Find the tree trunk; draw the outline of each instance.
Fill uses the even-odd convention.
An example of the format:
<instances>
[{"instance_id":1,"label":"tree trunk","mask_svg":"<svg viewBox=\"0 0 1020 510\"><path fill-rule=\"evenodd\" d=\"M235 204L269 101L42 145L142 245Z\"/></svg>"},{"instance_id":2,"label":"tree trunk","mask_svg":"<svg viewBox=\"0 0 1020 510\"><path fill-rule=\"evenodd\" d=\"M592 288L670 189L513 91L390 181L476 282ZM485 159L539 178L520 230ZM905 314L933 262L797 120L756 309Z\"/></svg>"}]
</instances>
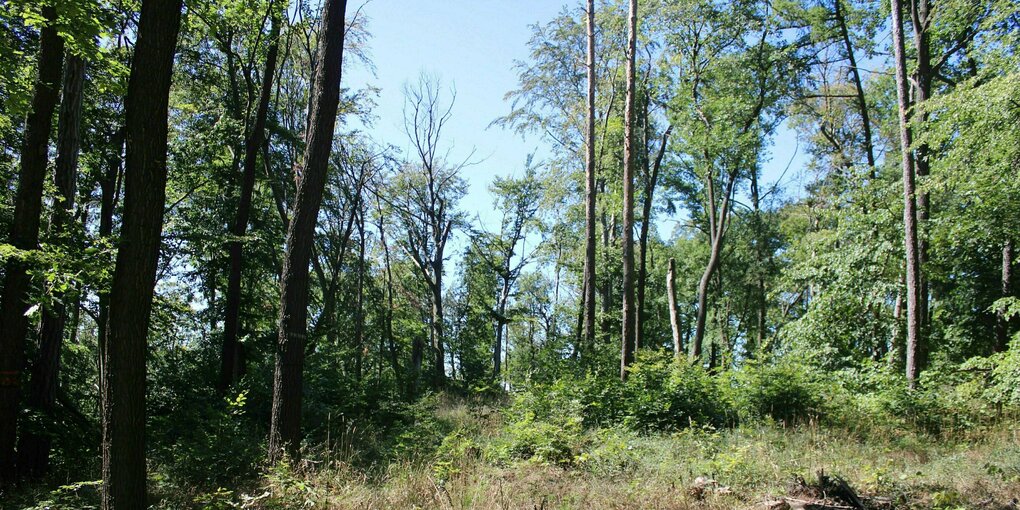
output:
<instances>
[{"instance_id":1,"label":"tree trunk","mask_svg":"<svg viewBox=\"0 0 1020 510\"><path fill-rule=\"evenodd\" d=\"M26 121L9 243L20 250L33 250L37 248L49 140L53 114L59 99L59 88L64 43L55 26L57 18L56 10L49 5L42 8L45 25L41 30L38 57L38 75L35 82L31 109ZM3 295L0 304L0 482L14 478L15 472L15 443L21 396L21 384L28 319L25 315L31 279L27 271L28 263L13 256L7 261L4 276Z\"/></svg>"},{"instance_id":2,"label":"tree trunk","mask_svg":"<svg viewBox=\"0 0 1020 510\"><path fill-rule=\"evenodd\" d=\"M931 19L928 0L910 0L910 4L916 57L916 64L913 79L908 82L913 85L914 99L910 113L917 112L919 124L923 125L928 119L928 113L920 108L932 95L933 72L931 63L930 28ZM918 266L918 306L919 336L922 340L916 346L915 360L917 373L927 365L927 335L930 321L929 302L929 283L923 267L928 263L928 241L925 233L931 210L929 193L923 189L916 189L916 202ZM923 180L930 172L930 150L926 142L922 140L917 146L914 153L915 176Z\"/></svg>"},{"instance_id":3,"label":"tree trunk","mask_svg":"<svg viewBox=\"0 0 1020 510\"><path fill-rule=\"evenodd\" d=\"M622 276L623 282L621 356L620 378L625 380L627 376L627 368L633 362L636 338L635 329L636 325L634 253L633 238L634 208L634 195L635 135L634 131L635 107L635 81L637 14L637 0L629 0L626 75L625 119L624 132L623 195L623 267Z\"/></svg>"},{"instance_id":4,"label":"tree trunk","mask_svg":"<svg viewBox=\"0 0 1020 510\"><path fill-rule=\"evenodd\" d=\"M714 179L713 172L709 171L707 176L709 220L710 219L709 229L711 241L709 261L699 282L698 291L698 306L695 329L695 335L690 346L690 362L695 363L700 363L706 327L707 311L707 294L710 281L720 262L722 246L729 210L729 206L735 182L736 175L729 175L718 219L716 217L715 208Z\"/></svg>"},{"instance_id":5,"label":"tree trunk","mask_svg":"<svg viewBox=\"0 0 1020 510\"><path fill-rule=\"evenodd\" d=\"M366 351L364 329L365 324L364 307L365 254L366 246L365 226L363 204L359 197L355 209L351 214L357 214L359 241L359 253L357 271L357 297L354 330L354 336L356 352L355 365L356 380L361 381L363 374L363 359Z\"/></svg>"},{"instance_id":6,"label":"tree trunk","mask_svg":"<svg viewBox=\"0 0 1020 510\"><path fill-rule=\"evenodd\" d=\"M682 342L676 298L675 281L675 259L670 258L668 263L667 280L667 293L669 308L670 321L675 355L678 359L683 356L684 350Z\"/></svg>"},{"instance_id":7,"label":"tree trunk","mask_svg":"<svg viewBox=\"0 0 1020 510\"><path fill-rule=\"evenodd\" d=\"M595 101L596 97L595 86L596 77L595 60L595 0L588 0L586 16L587 49L586 53L587 81L585 195L585 238L586 242L583 284L583 326L585 347L594 351L595 339L596 291L595 287L596 275L596 189L595 176L596 172L595 151Z\"/></svg>"},{"instance_id":8,"label":"tree trunk","mask_svg":"<svg viewBox=\"0 0 1020 510\"><path fill-rule=\"evenodd\" d=\"M1013 297L1012 284L1013 246L1012 241L1007 240L1003 245L1002 251L1001 284L1001 298ZM995 352L1004 352L1008 346L1011 330L1011 322L1016 322L1006 316L1005 310L1000 309L997 313L996 330L996 342L994 348Z\"/></svg>"},{"instance_id":9,"label":"tree trunk","mask_svg":"<svg viewBox=\"0 0 1020 510\"><path fill-rule=\"evenodd\" d=\"M873 180L876 176L876 163L872 138L870 116L861 78L852 43L850 38L845 15L842 8L842 0L835 0L834 14L839 27L847 58L850 64L850 73L854 83L857 105L861 119L867 161L869 168L869 177Z\"/></svg>"},{"instance_id":10,"label":"tree trunk","mask_svg":"<svg viewBox=\"0 0 1020 510\"><path fill-rule=\"evenodd\" d=\"M445 360L444 347L445 343L444 332L444 315L442 289L442 264L443 258L440 252L433 264L434 281L432 287L432 345L435 361L433 369L434 384L437 389L445 385Z\"/></svg>"},{"instance_id":11,"label":"tree trunk","mask_svg":"<svg viewBox=\"0 0 1020 510\"><path fill-rule=\"evenodd\" d=\"M299 453L304 354L307 331L308 277L316 223L326 180L339 102L345 20L346 0L326 0L323 7L322 28L319 45L319 57L311 100L310 123L306 134L305 165L297 190L288 229L281 281L281 303L278 327L278 341L274 374L269 446L269 458L271 462L279 462L285 453L297 458Z\"/></svg>"},{"instance_id":12,"label":"tree trunk","mask_svg":"<svg viewBox=\"0 0 1020 510\"><path fill-rule=\"evenodd\" d=\"M923 342L921 335L921 319L922 313L919 307L923 304L921 297L920 266L917 229L918 221L915 184L914 162L910 152L911 142L908 83L904 43L902 16L903 8L901 0L891 0L893 48L894 52L900 131L901 159L905 208L904 209L904 243L906 258L906 292L907 312L906 335L906 378L910 387L914 388L920 370L918 352Z\"/></svg>"},{"instance_id":13,"label":"tree trunk","mask_svg":"<svg viewBox=\"0 0 1020 510\"><path fill-rule=\"evenodd\" d=\"M58 120L57 153L54 176L54 182L58 195L51 215L49 231L55 243L67 245L69 240L67 231L73 216L80 137L80 123L85 64L82 58L69 54L66 60L63 79L62 102ZM39 331L39 352L31 372L28 406L40 413L45 420L52 422L60 367L60 357L67 316L67 308L64 301L73 295L54 291L51 306L44 307ZM28 431L22 436L19 448L19 472L36 477L47 471L51 441L48 435Z\"/></svg>"},{"instance_id":14,"label":"tree trunk","mask_svg":"<svg viewBox=\"0 0 1020 510\"><path fill-rule=\"evenodd\" d=\"M390 259L390 253L385 235L383 210L378 195L376 195L376 205L378 213L378 220L379 242L383 250L386 282L386 295L387 303L384 318L384 328L383 335L388 347L390 361L397 387L406 390L403 385L398 353L393 333L393 319L394 305L393 280Z\"/></svg>"},{"instance_id":15,"label":"tree trunk","mask_svg":"<svg viewBox=\"0 0 1020 510\"><path fill-rule=\"evenodd\" d=\"M103 447L103 478L102 505L105 510L146 509L145 418L146 364L147 337L160 248L165 198L169 92L182 5L182 0L143 0L125 106L126 145L125 156L125 192L122 230L110 294L110 314L107 332L105 410L108 416Z\"/></svg>"},{"instance_id":16,"label":"tree trunk","mask_svg":"<svg viewBox=\"0 0 1020 510\"><path fill-rule=\"evenodd\" d=\"M224 335L222 347L220 379L218 389L222 392L238 381L244 371L243 361L239 339L240 322L241 284L243 265L243 238L246 233L252 206L252 200L257 170L256 166L258 153L265 140L265 127L270 99L272 92L278 52L279 26L279 16L275 12L271 14L271 27L269 37L269 45L258 104L253 128L246 138L240 194L236 216L230 232L232 237L228 245L229 267L224 318Z\"/></svg>"},{"instance_id":17,"label":"tree trunk","mask_svg":"<svg viewBox=\"0 0 1020 510\"><path fill-rule=\"evenodd\" d=\"M636 292L636 306L635 348L639 349L643 344L645 299L647 282L647 255L654 194L656 188L662 160L664 156L666 147L673 125L669 125L663 134L660 145L650 170L646 168L647 178L645 185L641 227L639 237L638 276ZM647 110L644 115L647 123ZM647 109L647 100L645 104Z\"/></svg>"}]
</instances>

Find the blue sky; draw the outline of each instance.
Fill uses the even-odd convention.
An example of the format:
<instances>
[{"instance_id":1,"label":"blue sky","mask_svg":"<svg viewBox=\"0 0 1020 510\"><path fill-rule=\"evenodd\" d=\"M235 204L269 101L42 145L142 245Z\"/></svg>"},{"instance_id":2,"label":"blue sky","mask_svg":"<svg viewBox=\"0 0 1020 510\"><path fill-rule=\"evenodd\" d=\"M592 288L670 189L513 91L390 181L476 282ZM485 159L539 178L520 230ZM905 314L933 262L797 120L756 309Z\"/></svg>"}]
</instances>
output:
<instances>
[{"instance_id":1,"label":"blue sky","mask_svg":"<svg viewBox=\"0 0 1020 510\"><path fill-rule=\"evenodd\" d=\"M578 4L557 0L373 0L362 6L361 0L355 0L347 7L350 16L361 6L361 15L368 16L369 54L376 68L375 75L362 66L352 67L343 79L345 87L357 88L370 84L381 88L376 115L378 119L369 131L377 141L406 149L408 144L403 127L403 88L405 83L414 82L422 71L439 75L447 87L456 87L456 102L444 142L452 150L451 160L461 160L475 150L473 160L479 162L463 171L471 189L460 206L470 217L489 224L492 206L487 187L495 176L521 172L528 154L536 151L540 156L549 152L545 143L538 135L525 137L489 124L495 119L508 113L511 107L503 96L518 85L514 61L527 59L531 25L549 21L567 5ZM791 132L783 130L775 140L770 161L764 171L765 188L779 178L796 153L797 141ZM795 182L806 159L802 150L782 180L788 192L797 193L802 186ZM661 234L668 235L668 230L660 230Z\"/></svg>"}]
</instances>

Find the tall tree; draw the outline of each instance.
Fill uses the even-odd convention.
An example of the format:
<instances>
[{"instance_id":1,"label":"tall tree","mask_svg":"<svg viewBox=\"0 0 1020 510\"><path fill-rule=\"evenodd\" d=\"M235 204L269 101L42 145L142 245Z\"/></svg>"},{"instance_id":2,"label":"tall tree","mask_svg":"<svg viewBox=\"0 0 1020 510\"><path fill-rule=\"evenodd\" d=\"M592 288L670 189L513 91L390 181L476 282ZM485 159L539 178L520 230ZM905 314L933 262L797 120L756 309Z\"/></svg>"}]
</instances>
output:
<instances>
[{"instance_id":1,"label":"tall tree","mask_svg":"<svg viewBox=\"0 0 1020 510\"><path fill-rule=\"evenodd\" d=\"M181 16L182 0L143 0L125 103L126 146L125 151L125 192L122 230L110 293L109 325L106 334L106 350L103 405L104 421L102 506L104 510L146 509L145 411L147 339L161 240L166 192L168 108L173 62Z\"/></svg>"},{"instance_id":2,"label":"tall tree","mask_svg":"<svg viewBox=\"0 0 1020 510\"><path fill-rule=\"evenodd\" d=\"M38 72L34 87L31 109L25 122L25 128L9 242L16 249L24 252L8 258L4 273L3 297L0 301L0 481L11 479L15 473L15 448L21 396L21 384L28 319L26 313L31 280L28 270L27 251L37 249L44 183L48 157L48 150L53 114L59 100L59 90L64 48L64 42L57 30L57 9L51 5L44 5L42 9L43 25L40 31L38 58Z\"/></svg>"},{"instance_id":3,"label":"tall tree","mask_svg":"<svg viewBox=\"0 0 1020 510\"><path fill-rule=\"evenodd\" d=\"M65 64L62 91L62 101L58 118L57 151L54 175L54 184L58 194L50 217L49 234L57 244L67 244L74 208L80 139L80 125L85 72L85 61L79 56L68 53ZM56 399L61 350L67 316L66 300L72 296L68 293L57 291L51 296L50 305L44 306L39 331L39 348L37 357L32 367L29 394L29 406L41 413L44 419L53 419L53 410ZM49 435L26 431L19 445L19 471L25 474L37 475L46 471L49 465L50 439Z\"/></svg>"},{"instance_id":4,"label":"tall tree","mask_svg":"<svg viewBox=\"0 0 1020 510\"><path fill-rule=\"evenodd\" d=\"M269 45L255 117L254 124L246 137L240 194L236 215L230 232L232 237L228 245L229 267L224 318L224 334L221 357L221 370L219 388L223 392L237 381L244 372L241 344L238 339L240 327L241 279L244 261L243 240L247 230L252 207L252 200L256 177L258 155L265 140L265 128L276 69L279 42L281 13L271 4L271 25L268 42Z\"/></svg>"},{"instance_id":5,"label":"tall tree","mask_svg":"<svg viewBox=\"0 0 1020 510\"><path fill-rule=\"evenodd\" d=\"M921 294L920 257L918 239L918 218L916 194L914 159L911 150L912 141L908 83L902 15L903 11L902 0L891 0L891 27L898 106L898 112L904 203L904 246L906 261L906 300L907 304L906 339L906 376L909 386L914 388L919 372L918 355L919 345L923 340L921 335L922 305Z\"/></svg>"},{"instance_id":6,"label":"tall tree","mask_svg":"<svg viewBox=\"0 0 1020 510\"><path fill-rule=\"evenodd\" d=\"M587 83L585 137L585 251L583 283L583 327L585 348L594 349L595 341L596 292L595 284L596 280L596 156L595 148L596 138L595 126L596 111L595 24L595 0L588 0L586 11L586 61Z\"/></svg>"},{"instance_id":7,"label":"tall tree","mask_svg":"<svg viewBox=\"0 0 1020 510\"><path fill-rule=\"evenodd\" d=\"M432 381L437 387L445 383L445 327L443 281L446 246L460 216L455 212L456 203L466 192L465 184L458 173L463 164L450 164L440 153L440 142L451 115L454 100L444 105L441 95L439 79L422 74L416 86L405 88L405 130L418 161L406 164L395 181L400 198L391 202L407 235L399 242L413 262L428 290L430 307L430 333L434 358Z\"/></svg>"},{"instance_id":8,"label":"tall tree","mask_svg":"<svg viewBox=\"0 0 1020 510\"><path fill-rule=\"evenodd\" d=\"M316 223L326 181L339 102L345 30L346 0L326 0L324 4L314 86L310 99L310 115L305 140L304 164L297 187L291 219L288 226L281 279L281 302L279 319L269 443L269 460L278 461L286 453L296 458L299 452L304 357L307 329L309 273Z\"/></svg>"},{"instance_id":9,"label":"tall tree","mask_svg":"<svg viewBox=\"0 0 1020 510\"><path fill-rule=\"evenodd\" d=\"M634 149L635 135L635 83L637 20L637 0L629 0L626 69L626 86L624 122L623 179L623 283L621 357L620 378L626 379L628 366L633 362L636 338L636 316L633 224L634 220L634 169L636 161Z\"/></svg>"}]
</instances>

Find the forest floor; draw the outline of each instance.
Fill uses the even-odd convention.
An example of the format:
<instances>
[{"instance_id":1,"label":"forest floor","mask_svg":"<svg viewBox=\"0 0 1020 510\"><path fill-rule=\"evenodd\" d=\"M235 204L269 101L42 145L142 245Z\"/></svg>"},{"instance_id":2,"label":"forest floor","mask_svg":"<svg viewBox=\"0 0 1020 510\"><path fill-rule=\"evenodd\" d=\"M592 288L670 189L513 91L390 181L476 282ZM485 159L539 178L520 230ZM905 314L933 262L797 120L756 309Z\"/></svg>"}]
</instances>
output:
<instances>
[{"instance_id":1,"label":"forest floor","mask_svg":"<svg viewBox=\"0 0 1020 510\"><path fill-rule=\"evenodd\" d=\"M775 425L718 430L692 429L669 435L640 435L619 428L585 432L580 454L564 466L530 461L494 462L487 452L506 438L497 414L456 406L439 410L440 418L469 433L449 436L430 460L396 462L372 473L356 470L340 460L325 461L310 469L270 470L258 487L242 496L231 494L234 504L249 508L409 509L414 508L461 509L765 509L772 510L791 509L1017 509L1020 492L1020 428L1015 424L1002 424L956 437L940 438L899 430L870 435L810 425L788 428Z\"/></svg>"},{"instance_id":2,"label":"forest floor","mask_svg":"<svg viewBox=\"0 0 1020 510\"><path fill-rule=\"evenodd\" d=\"M723 429L691 428L671 434L640 434L621 428L565 431L538 427L521 429L496 408L446 401L389 445L388 461L366 460L367 439L349 431L332 436L329 448L309 448L301 464L272 466L230 488L201 488L167 474L157 465L150 465L150 501L155 509L263 510L296 508L401 510L406 509L692 509L715 510L977 509L1002 510L1020 508L1020 423L1008 421L936 437L898 427L867 426L867 430L825 427L810 423L792 427L770 424ZM0 496L0 508L35 509L97 508L98 481L24 493L9 508ZM553 462L534 460L554 451L571 453ZM522 436L535 447L522 456L520 446Z\"/></svg>"}]
</instances>

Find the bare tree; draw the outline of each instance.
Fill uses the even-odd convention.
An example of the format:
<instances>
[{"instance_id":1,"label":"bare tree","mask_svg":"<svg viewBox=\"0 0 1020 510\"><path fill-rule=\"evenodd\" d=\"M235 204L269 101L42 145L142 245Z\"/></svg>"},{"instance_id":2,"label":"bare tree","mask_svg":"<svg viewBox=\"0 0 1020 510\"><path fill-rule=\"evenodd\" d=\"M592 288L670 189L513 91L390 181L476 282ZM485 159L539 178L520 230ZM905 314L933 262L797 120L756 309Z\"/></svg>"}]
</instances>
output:
<instances>
[{"instance_id":1,"label":"bare tree","mask_svg":"<svg viewBox=\"0 0 1020 510\"><path fill-rule=\"evenodd\" d=\"M438 78L423 73L415 86L405 86L404 129L418 161L406 163L396 177L395 184L398 188L391 203L406 233L399 243L417 268L429 292L430 300L430 334L434 357L433 382L438 388L445 384L445 342L443 296L443 276L446 246L454 227L461 220L455 210L456 202L466 193L466 186L458 172L466 163L450 164L447 159L448 152L441 153L440 144L444 130L451 117L455 93L448 103L444 102L441 91L442 86Z\"/></svg>"}]
</instances>

